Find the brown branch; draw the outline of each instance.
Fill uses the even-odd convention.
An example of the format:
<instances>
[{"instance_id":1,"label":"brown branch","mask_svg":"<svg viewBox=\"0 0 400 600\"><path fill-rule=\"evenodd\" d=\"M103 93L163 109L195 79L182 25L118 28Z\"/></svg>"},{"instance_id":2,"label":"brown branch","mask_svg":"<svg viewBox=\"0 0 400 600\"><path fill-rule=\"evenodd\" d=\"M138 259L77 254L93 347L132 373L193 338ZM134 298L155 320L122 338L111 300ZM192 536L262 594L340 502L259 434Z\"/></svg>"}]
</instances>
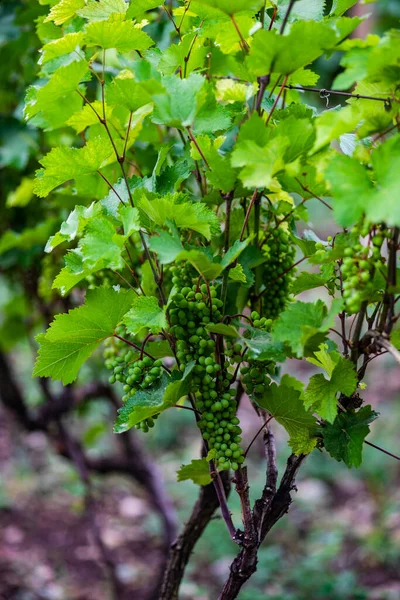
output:
<instances>
[{"instance_id":1,"label":"brown branch","mask_svg":"<svg viewBox=\"0 0 400 600\"><path fill-rule=\"evenodd\" d=\"M192 552L198 540L199 540L219 505L218 499L212 483L200 488L198 499L182 532L177 539L171 546L169 560L165 571L164 580L158 600L178 600L178 595L180 584L182 580L186 566L190 558ZM225 492L228 496L230 488L228 472L224 472L220 475L223 481Z\"/></svg>"},{"instance_id":2,"label":"brown branch","mask_svg":"<svg viewBox=\"0 0 400 600\"><path fill-rule=\"evenodd\" d=\"M217 600L233 600L238 597L239 592L248 579L253 575L257 568L257 564L258 560L257 555L259 547L270 530L282 516L288 512L290 505L292 501L291 494L296 489L295 478L300 467L306 457L303 455L297 456L291 455L288 460L285 472L281 480L279 488L273 496L265 514L258 537L259 541L256 545L251 543L243 546L231 565L230 570L230 574Z\"/></svg>"}]
</instances>

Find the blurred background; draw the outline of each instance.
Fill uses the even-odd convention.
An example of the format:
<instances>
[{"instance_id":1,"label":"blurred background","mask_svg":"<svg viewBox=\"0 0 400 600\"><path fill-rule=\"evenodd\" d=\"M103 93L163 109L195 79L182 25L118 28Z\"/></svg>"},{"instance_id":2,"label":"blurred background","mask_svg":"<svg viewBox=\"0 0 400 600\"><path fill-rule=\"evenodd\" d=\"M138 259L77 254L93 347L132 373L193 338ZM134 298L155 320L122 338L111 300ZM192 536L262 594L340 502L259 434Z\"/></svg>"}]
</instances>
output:
<instances>
[{"instance_id":1,"label":"blurred background","mask_svg":"<svg viewBox=\"0 0 400 600\"><path fill-rule=\"evenodd\" d=\"M42 22L48 11L48 0L2 1L0 5L0 525L0 600L108 600L113 597L146 600L157 597L154 590L165 565L167 546L190 513L199 489L190 482L176 483L176 469L200 453L199 436L190 412L174 408L162 414L150 434L135 432L116 437L111 430L119 400L109 388L101 351L83 369L76 387L64 389L30 377L36 349L34 336L44 329L55 313L68 309L67 302L53 294L50 282L61 266L43 254L45 242L76 202L76 197L64 195L61 216L59 206L32 196L32 182L38 159L54 145L74 142L70 129L45 132L24 123L22 111L25 88L37 79L38 48L51 33ZM357 471L335 462L326 454L315 451L307 460L298 477L298 493L288 516L281 520L260 551L258 571L242 591L240 600L320 600L398 600L400 596L400 463L370 447L365 447L362 467ZM222 520L214 518L192 556L181 590L181 600L215 600L238 547L230 541ZM371 363L364 397L382 417L371 425L370 441L399 454L400 410L396 410L400 397L400 377L392 359L382 356ZM354 35L377 34L400 24L400 1L382 0L354 9L372 14ZM250 450L248 466L252 497L256 497L264 482L263 448L260 438ZM340 55L319 61L320 87L329 88L340 69ZM246 446L260 427L253 410L244 402L240 410ZM314 207L308 225L323 238L337 230ZM149 27L162 48L168 45L173 26L163 18ZM273 423L281 472L289 452L284 431ZM311 364L291 361L284 369L305 382L313 372ZM240 524L240 509L233 493L230 502L235 523ZM314 96L308 102L323 108L326 102Z\"/></svg>"}]
</instances>

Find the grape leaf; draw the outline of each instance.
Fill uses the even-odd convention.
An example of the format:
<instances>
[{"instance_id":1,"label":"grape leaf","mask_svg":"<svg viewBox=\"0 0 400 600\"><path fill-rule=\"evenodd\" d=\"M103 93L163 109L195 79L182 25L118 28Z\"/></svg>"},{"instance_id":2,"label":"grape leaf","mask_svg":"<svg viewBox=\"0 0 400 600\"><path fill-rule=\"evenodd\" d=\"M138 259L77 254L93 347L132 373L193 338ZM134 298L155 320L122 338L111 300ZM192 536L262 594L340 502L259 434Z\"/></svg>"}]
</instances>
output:
<instances>
[{"instance_id":1,"label":"grape leaf","mask_svg":"<svg viewBox=\"0 0 400 600\"><path fill-rule=\"evenodd\" d=\"M122 0L89 0L89 2L82 8L76 11L78 15L91 21L105 20L109 18L111 14L116 13L124 14L127 10L127 4Z\"/></svg>"},{"instance_id":2,"label":"grape leaf","mask_svg":"<svg viewBox=\"0 0 400 600\"><path fill-rule=\"evenodd\" d=\"M177 478L178 482L188 480L192 480L195 484L199 485L204 486L208 484L212 481L209 468L209 464L205 458L200 459L195 459L191 461L189 465L182 465L177 472Z\"/></svg>"},{"instance_id":3,"label":"grape leaf","mask_svg":"<svg viewBox=\"0 0 400 600\"><path fill-rule=\"evenodd\" d=\"M168 194L162 197L155 198L151 199L143 192L136 202L136 206L154 223L159 226L164 226L167 221L172 221L180 229L191 229L200 233L208 240L214 235L218 234L220 230L218 219L214 212L207 207L205 203L201 202L193 202L189 200L182 194Z\"/></svg>"},{"instance_id":4,"label":"grape leaf","mask_svg":"<svg viewBox=\"0 0 400 600\"><path fill-rule=\"evenodd\" d=\"M277 341L287 342L296 356L299 358L303 355L306 345L316 334L321 333L325 335L329 328L333 326L334 322L334 316L340 310L341 300L333 300L329 313L326 306L321 300L317 300L316 304L312 303L297 302L288 306L275 323L272 332L272 338Z\"/></svg>"},{"instance_id":5,"label":"grape leaf","mask_svg":"<svg viewBox=\"0 0 400 600\"><path fill-rule=\"evenodd\" d=\"M274 382L264 390L266 391L261 399L257 397L256 401L261 407L269 412L286 430L290 437L289 444L296 455L303 454L307 454L312 451L316 444L317 439L315 436L317 421L310 412L306 411L300 398L300 391L291 387L284 385L277 386Z\"/></svg>"},{"instance_id":6,"label":"grape leaf","mask_svg":"<svg viewBox=\"0 0 400 600\"><path fill-rule=\"evenodd\" d=\"M151 250L157 253L161 264L169 264L174 261L179 254L184 250L183 246L178 236L174 236L162 230L157 230L155 235L154 235L149 238L148 245Z\"/></svg>"},{"instance_id":7,"label":"grape leaf","mask_svg":"<svg viewBox=\"0 0 400 600\"><path fill-rule=\"evenodd\" d=\"M71 33L65 34L62 38L54 40L43 46L41 58L38 64L44 64L60 56L74 52L77 46L81 45L84 36L83 32L78 32L76 33Z\"/></svg>"},{"instance_id":8,"label":"grape leaf","mask_svg":"<svg viewBox=\"0 0 400 600\"><path fill-rule=\"evenodd\" d=\"M308 386L303 394L304 404L307 409L311 408L327 421L333 423L337 415L338 410L337 399L337 394L342 393L348 397L352 395L357 386L357 376L352 363L344 357L340 357L331 374L330 380L328 380L321 374L312 375Z\"/></svg>"},{"instance_id":9,"label":"grape leaf","mask_svg":"<svg viewBox=\"0 0 400 600\"><path fill-rule=\"evenodd\" d=\"M82 233L85 227L90 220L101 212L101 206L97 203L93 202L89 207L81 206L76 206L74 210L69 215L66 221L62 222L60 229L55 235L49 238L45 248L45 252L50 252L61 243L74 240L78 234Z\"/></svg>"},{"instance_id":10,"label":"grape leaf","mask_svg":"<svg viewBox=\"0 0 400 600\"><path fill-rule=\"evenodd\" d=\"M319 274L311 273L304 271L303 270L296 278L292 283L291 292L295 295L299 294L305 291L326 285L327 282L325 277Z\"/></svg>"},{"instance_id":11,"label":"grape leaf","mask_svg":"<svg viewBox=\"0 0 400 600\"><path fill-rule=\"evenodd\" d=\"M51 8L49 15L45 18L44 22L53 21L57 25L61 25L67 21L75 15L76 11L84 6L84 0L62 0Z\"/></svg>"},{"instance_id":12,"label":"grape leaf","mask_svg":"<svg viewBox=\"0 0 400 600\"><path fill-rule=\"evenodd\" d=\"M343 461L350 469L353 465L357 468L362 464L362 452L364 440L370 431L369 424L377 418L377 413L373 411L370 405L366 405L356 412L348 412L339 414L333 424L326 425L323 429L323 438L325 447L329 454L338 461Z\"/></svg>"},{"instance_id":13,"label":"grape leaf","mask_svg":"<svg viewBox=\"0 0 400 600\"><path fill-rule=\"evenodd\" d=\"M29 87L26 94L24 112L27 118L32 120L33 124L39 125L45 129L53 129L65 126L65 122L82 107L82 100L76 92L80 82L89 80L90 76L87 62L83 60L79 60L58 68L46 84L41 87L33 86Z\"/></svg>"},{"instance_id":14,"label":"grape leaf","mask_svg":"<svg viewBox=\"0 0 400 600\"><path fill-rule=\"evenodd\" d=\"M272 361L283 362L286 357L284 350L284 346L282 342L278 342L272 339L271 335L267 332L259 330L250 327L246 329L246 334L242 339L248 348L249 350L247 357L252 360L259 360L264 361L268 360Z\"/></svg>"},{"instance_id":15,"label":"grape leaf","mask_svg":"<svg viewBox=\"0 0 400 600\"><path fill-rule=\"evenodd\" d=\"M400 226L400 206L396 199L397 177L400 166L400 141L396 136L387 140L373 151L371 157L374 170L374 186L369 176L368 170L355 159L344 155L335 156L330 163L326 171L326 177L330 184L334 201L335 217L340 225L349 226L357 222L364 213L371 222L385 221L388 226Z\"/></svg>"},{"instance_id":16,"label":"grape leaf","mask_svg":"<svg viewBox=\"0 0 400 600\"><path fill-rule=\"evenodd\" d=\"M164 0L133 0L130 4L126 15L128 19L136 18L138 16L147 11L158 7L164 5Z\"/></svg>"},{"instance_id":17,"label":"grape leaf","mask_svg":"<svg viewBox=\"0 0 400 600\"><path fill-rule=\"evenodd\" d=\"M254 36L249 55L246 62L250 70L257 76L265 75L271 71L288 75L316 60L326 50L333 47L339 39L333 27L326 23L310 21L298 22L293 24L288 34L281 36L276 29L258 31ZM304 45L305 39L309 41Z\"/></svg>"},{"instance_id":18,"label":"grape leaf","mask_svg":"<svg viewBox=\"0 0 400 600\"><path fill-rule=\"evenodd\" d=\"M106 20L90 22L86 27L85 32L85 43L89 46L99 46L105 49L114 48L119 52L124 53L136 50L141 52L149 48L154 43L150 36L141 30L134 27L131 21L126 21L122 20L124 15L114 13Z\"/></svg>"},{"instance_id":19,"label":"grape leaf","mask_svg":"<svg viewBox=\"0 0 400 600\"><path fill-rule=\"evenodd\" d=\"M144 105L152 102L152 97L141 83L128 76L124 77L120 76L115 78L111 83L106 85L106 102L112 106L123 106L132 112Z\"/></svg>"},{"instance_id":20,"label":"grape leaf","mask_svg":"<svg viewBox=\"0 0 400 600\"><path fill-rule=\"evenodd\" d=\"M126 326L129 333L136 334L143 328L148 328L152 334L158 333L168 326L164 310L160 307L157 299L153 296L137 296L132 303L132 307L125 316L123 322Z\"/></svg>"},{"instance_id":21,"label":"grape leaf","mask_svg":"<svg viewBox=\"0 0 400 600\"><path fill-rule=\"evenodd\" d=\"M89 140L83 148L69 148L64 146L52 149L40 162L44 168L37 171L34 189L35 194L41 197L46 197L53 189L66 182L78 176L96 172L102 167L116 160L113 148L110 142L102 137L97 137Z\"/></svg>"},{"instance_id":22,"label":"grape leaf","mask_svg":"<svg viewBox=\"0 0 400 600\"><path fill-rule=\"evenodd\" d=\"M330 378L334 369L337 363L339 362L341 355L337 351L328 352L328 348L327 344L321 344L319 350L314 352L314 356L317 358L311 357L307 358L306 361L311 363L320 368L324 369L327 373Z\"/></svg>"},{"instance_id":23,"label":"grape leaf","mask_svg":"<svg viewBox=\"0 0 400 600\"><path fill-rule=\"evenodd\" d=\"M126 401L123 407L119 409L117 419L114 426L114 433L122 433L128 430L143 420L153 416L175 405L183 395L188 394L191 378L191 374L194 364L193 362L188 364L183 374L174 371L171 377L164 373L160 379L150 388L138 391Z\"/></svg>"},{"instance_id":24,"label":"grape leaf","mask_svg":"<svg viewBox=\"0 0 400 600\"><path fill-rule=\"evenodd\" d=\"M192 265L207 281L211 281L217 278L222 273L223 269L222 265L210 258L209 254L206 249L192 249L188 250L184 250L179 253L176 258L177 261L189 261Z\"/></svg>"},{"instance_id":25,"label":"grape leaf","mask_svg":"<svg viewBox=\"0 0 400 600\"><path fill-rule=\"evenodd\" d=\"M262 0L236 0L233 2L230 0L203 0L200 2L197 0L192 0L191 5L191 10L203 18L217 18L221 16L230 16L243 11L249 11L254 14L260 9L263 2Z\"/></svg>"},{"instance_id":26,"label":"grape leaf","mask_svg":"<svg viewBox=\"0 0 400 600\"><path fill-rule=\"evenodd\" d=\"M238 263L235 267L231 268L228 275L229 279L240 282L245 283L247 282L247 279L243 269L242 265Z\"/></svg>"},{"instance_id":27,"label":"grape leaf","mask_svg":"<svg viewBox=\"0 0 400 600\"><path fill-rule=\"evenodd\" d=\"M65 386L75 380L80 368L102 341L114 334L115 329L129 309L134 298L134 291L117 291L112 288L98 288L87 292L85 304L64 314L57 315L45 334L41 334L36 338L40 345L34 369L33 376L50 377L55 380L61 380Z\"/></svg>"}]
</instances>

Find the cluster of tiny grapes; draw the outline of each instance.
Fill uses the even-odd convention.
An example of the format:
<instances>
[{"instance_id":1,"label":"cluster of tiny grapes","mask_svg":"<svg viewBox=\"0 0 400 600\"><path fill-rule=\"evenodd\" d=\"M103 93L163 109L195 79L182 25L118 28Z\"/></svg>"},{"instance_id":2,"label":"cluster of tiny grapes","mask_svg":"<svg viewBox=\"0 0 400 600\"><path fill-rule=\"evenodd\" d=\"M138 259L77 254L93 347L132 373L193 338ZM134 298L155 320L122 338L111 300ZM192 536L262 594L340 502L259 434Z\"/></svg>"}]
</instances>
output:
<instances>
[{"instance_id":1,"label":"cluster of tiny grapes","mask_svg":"<svg viewBox=\"0 0 400 600\"><path fill-rule=\"evenodd\" d=\"M346 312L352 314L359 312L364 297L367 297L371 291L373 286L372 282L375 270L382 265L381 250L384 239L390 234L384 230L377 232L369 237L367 245L361 244L360 237L368 236L368 227L358 224L353 228L350 240L350 245L345 249L343 262L341 268L343 283L343 294Z\"/></svg>"},{"instance_id":2,"label":"cluster of tiny grapes","mask_svg":"<svg viewBox=\"0 0 400 600\"><path fill-rule=\"evenodd\" d=\"M245 385L247 394L255 397L262 396L266 388L270 385L271 381L269 375L274 375L276 372L276 366L274 362L270 361L266 361L250 360L247 366L242 366L240 370L242 377L242 381Z\"/></svg>"},{"instance_id":3,"label":"cluster of tiny grapes","mask_svg":"<svg viewBox=\"0 0 400 600\"><path fill-rule=\"evenodd\" d=\"M207 332L204 326L218 322L221 316L222 301L218 298L214 286L200 285L185 285L173 296L169 308L169 316L172 332L176 340L176 356L182 372L191 361L195 362L193 381L195 396L195 407L201 414L198 425L209 449L214 451L219 470L232 468L236 471L244 460L243 453L239 445L241 441L241 431L236 414L235 390L230 388L233 375L226 371L230 365L229 359L221 366L216 359L216 343ZM234 345L231 350L234 357L240 356L241 347ZM173 282L176 287L178 282Z\"/></svg>"},{"instance_id":4,"label":"cluster of tiny grapes","mask_svg":"<svg viewBox=\"0 0 400 600\"><path fill-rule=\"evenodd\" d=\"M106 343L106 347L104 353L106 369L112 370L112 374L109 378L109 382L113 384L118 381L123 385L124 394L122 400L125 402L138 391L149 388L162 376L162 361L153 359L147 356L142 359L134 359L134 353L130 350L126 351L124 347L125 343L120 340L111 337ZM135 426L145 432L154 426L154 420L158 415L152 417L142 421Z\"/></svg>"},{"instance_id":5,"label":"cluster of tiny grapes","mask_svg":"<svg viewBox=\"0 0 400 600\"><path fill-rule=\"evenodd\" d=\"M177 288L181 288L187 286L191 287L194 278L196 274L195 270L190 266L192 265L185 263L181 263L183 264L174 265L169 268L169 272L171 275L172 284Z\"/></svg>"},{"instance_id":6,"label":"cluster of tiny grapes","mask_svg":"<svg viewBox=\"0 0 400 600\"><path fill-rule=\"evenodd\" d=\"M261 317L259 313L256 311L252 311L251 315L251 319L253 327L266 331L270 331L272 324L272 319L268 319L265 317Z\"/></svg>"},{"instance_id":7,"label":"cluster of tiny grapes","mask_svg":"<svg viewBox=\"0 0 400 600\"><path fill-rule=\"evenodd\" d=\"M289 297L290 289L294 273L294 268L285 273L293 265L295 254L295 249L290 237L289 231L282 226L276 227L271 225L270 230L267 230L267 242L263 249L268 251L268 259L265 265L263 276L263 283L265 287L263 294L263 312L267 319L275 320L285 308Z\"/></svg>"}]
</instances>

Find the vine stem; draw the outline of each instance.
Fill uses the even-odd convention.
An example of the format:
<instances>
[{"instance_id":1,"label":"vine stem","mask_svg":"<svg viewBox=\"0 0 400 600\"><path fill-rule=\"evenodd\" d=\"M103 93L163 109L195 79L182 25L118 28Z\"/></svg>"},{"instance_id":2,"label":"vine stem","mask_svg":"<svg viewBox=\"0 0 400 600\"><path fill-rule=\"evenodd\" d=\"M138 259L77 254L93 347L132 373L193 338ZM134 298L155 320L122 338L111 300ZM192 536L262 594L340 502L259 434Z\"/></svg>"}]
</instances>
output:
<instances>
[{"instance_id":1,"label":"vine stem","mask_svg":"<svg viewBox=\"0 0 400 600\"><path fill-rule=\"evenodd\" d=\"M311 87L294 85L284 85L287 89L312 92L322 94L336 95L353 98L359 99L372 100L378 101L386 103L391 102L391 98L376 97L365 95L356 94L342 91Z\"/></svg>"},{"instance_id":2,"label":"vine stem","mask_svg":"<svg viewBox=\"0 0 400 600\"><path fill-rule=\"evenodd\" d=\"M256 188L253 194L247 210L241 231L239 240L242 241L244 236L245 231L249 220L250 214L256 200L258 193L258 189Z\"/></svg>"},{"instance_id":3,"label":"vine stem","mask_svg":"<svg viewBox=\"0 0 400 600\"><path fill-rule=\"evenodd\" d=\"M257 432L247 447L244 453L244 457L246 458L247 454L257 438L264 429L273 418L273 416L270 416L262 425Z\"/></svg>"},{"instance_id":4,"label":"vine stem","mask_svg":"<svg viewBox=\"0 0 400 600\"><path fill-rule=\"evenodd\" d=\"M370 446L391 457L399 461L400 461L400 457L370 442L366 440L364 440L364 442L365 444Z\"/></svg>"},{"instance_id":5,"label":"vine stem","mask_svg":"<svg viewBox=\"0 0 400 600\"><path fill-rule=\"evenodd\" d=\"M293 7L296 0L290 0L289 4L282 23L280 30L280 34L283 35L287 22Z\"/></svg>"},{"instance_id":6,"label":"vine stem","mask_svg":"<svg viewBox=\"0 0 400 600\"><path fill-rule=\"evenodd\" d=\"M276 97L273 105L268 115L266 122L266 126L267 126L275 110L278 103L280 97L284 89L284 88L289 76L287 74L284 78L283 82Z\"/></svg>"},{"instance_id":7,"label":"vine stem","mask_svg":"<svg viewBox=\"0 0 400 600\"><path fill-rule=\"evenodd\" d=\"M221 511L222 516L226 524L231 538L234 542L238 543L240 540L238 537L238 532L233 523L231 513L228 506L226 496L220 474L215 466L214 461L210 461L209 465L210 467L210 472Z\"/></svg>"},{"instance_id":8,"label":"vine stem","mask_svg":"<svg viewBox=\"0 0 400 600\"><path fill-rule=\"evenodd\" d=\"M310 194L311 194L311 196L318 200L323 204L329 209L333 212L333 208L324 200L309 189L308 186L304 186L299 179L295 177L295 179L300 186L303 190L304 191Z\"/></svg>"}]
</instances>

